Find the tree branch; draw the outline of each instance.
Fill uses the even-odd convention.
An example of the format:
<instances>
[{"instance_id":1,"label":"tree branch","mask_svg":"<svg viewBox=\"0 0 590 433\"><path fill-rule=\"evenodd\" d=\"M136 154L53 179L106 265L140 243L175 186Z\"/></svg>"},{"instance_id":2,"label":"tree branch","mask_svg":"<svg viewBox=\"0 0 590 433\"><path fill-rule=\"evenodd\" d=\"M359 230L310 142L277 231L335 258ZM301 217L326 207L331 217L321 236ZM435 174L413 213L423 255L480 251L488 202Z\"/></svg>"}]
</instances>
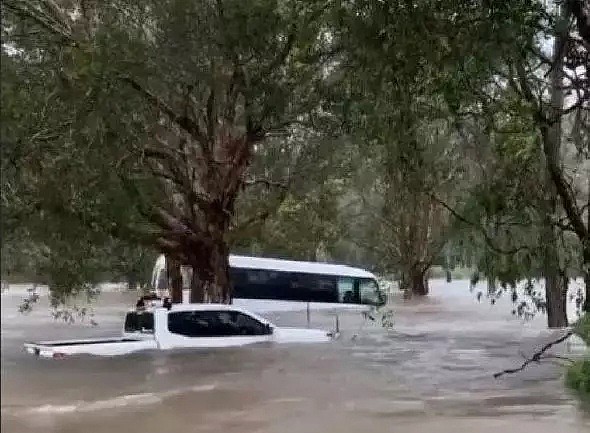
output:
<instances>
[{"instance_id":1,"label":"tree branch","mask_svg":"<svg viewBox=\"0 0 590 433\"><path fill-rule=\"evenodd\" d=\"M588 229L585 225L581 214L577 206L575 197L571 195L568 182L564 179L563 174L558 164L558 158L551 144L551 139L549 130L549 126L545 124L541 127L543 147L545 155L546 164L551 178L556 188L558 194L561 199L563 206L570 223L579 239L582 241L586 239L588 235Z\"/></svg>"},{"instance_id":2,"label":"tree branch","mask_svg":"<svg viewBox=\"0 0 590 433\"><path fill-rule=\"evenodd\" d=\"M133 78L128 76L120 76L121 80L127 83L135 90L144 96L150 104L165 114L171 121L175 123L187 132L198 142L202 145L207 143L206 138L201 131L198 124L187 116L178 114L167 104L163 100L146 88Z\"/></svg>"},{"instance_id":3,"label":"tree branch","mask_svg":"<svg viewBox=\"0 0 590 433\"><path fill-rule=\"evenodd\" d=\"M154 221L170 234L174 237L185 238L198 242L199 238L191 226L190 227L178 218L161 207L156 206L152 215Z\"/></svg>"},{"instance_id":4,"label":"tree branch","mask_svg":"<svg viewBox=\"0 0 590 433\"><path fill-rule=\"evenodd\" d=\"M540 103L536 99L530 86L528 82L525 68L522 62L517 62L516 65L517 76L521 91L526 101L532 105L534 110L537 114L537 116L542 118L544 117L542 111Z\"/></svg>"},{"instance_id":5,"label":"tree branch","mask_svg":"<svg viewBox=\"0 0 590 433\"><path fill-rule=\"evenodd\" d=\"M76 44L78 43L73 37L69 28L68 23L64 22L62 13L60 9L53 1L49 0L44 1L40 6L44 6L52 11L55 16L49 15L39 7L36 7L25 1L12 0L10 1L5 1L3 5L10 9L22 18L27 18L31 19L43 27L51 33L56 35L69 42Z\"/></svg>"},{"instance_id":6,"label":"tree branch","mask_svg":"<svg viewBox=\"0 0 590 433\"><path fill-rule=\"evenodd\" d=\"M275 187L283 189L288 189L289 187L288 183L281 182L277 181L273 181L269 179L259 178L255 178L257 179L244 180L243 183L244 186L251 186L263 184L264 185L269 189L272 187Z\"/></svg>"},{"instance_id":7,"label":"tree branch","mask_svg":"<svg viewBox=\"0 0 590 433\"><path fill-rule=\"evenodd\" d=\"M519 372L523 370L530 364L534 362L538 364L541 360L544 353L552 347L566 340L574 334L574 331L571 330L557 339L545 344L542 348L533 354L530 358L526 358L522 365L516 368L510 369L506 369L493 375L494 378L498 378L506 374L511 374Z\"/></svg>"},{"instance_id":8,"label":"tree branch","mask_svg":"<svg viewBox=\"0 0 590 433\"><path fill-rule=\"evenodd\" d=\"M557 117L560 118L578 110L590 110L590 108L584 106L586 101L582 99L578 99L578 101L570 106L570 107L562 109L563 110L558 110ZM551 120L556 121L556 118Z\"/></svg>"},{"instance_id":9,"label":"tree branch","mask_svg":"<svg viewBox=\"0 0 590 433\"><path fill-rule=\"evenodd\" d=\"M251 227L257 224L264 224L268 219L271 215L271 211L268 209L266 209L252 216L245 221L236 226L232 227L230 231L230 238L232 241L235 236L235 233L241 233Z\"/></svg>"},{"instance_id":10,"label":"tree branch","mask_svg":"<svg viewBox=\"0 0 590 433\"><path fill-rule=\"evenodd\" d=\"M578 28L578 32L583 39L587 44L590 44L590 16L585 13L583 6L585 0L567 0L567 5L571 14L576 18L576 23Z\"/></svg>"},{"instance_id":11,"label":"tree branch","mask_svg":"<svg viewBox=\"0 0 590 433\"><path fill-rule=\"evenodd\" d=\"M487 246L495 252L506 255L512 255L517 253L521 251L530 250L530 247L526 246L526 245L507 250L501 248L495 245L492 238L487 232L484 227L474 222L469 220L461 215L455 210L443 201L441 200L433 194L430 194L432 198L447 210L457 219L462 222L477 229L483 236Z\"/></svg>"}]
</instances>

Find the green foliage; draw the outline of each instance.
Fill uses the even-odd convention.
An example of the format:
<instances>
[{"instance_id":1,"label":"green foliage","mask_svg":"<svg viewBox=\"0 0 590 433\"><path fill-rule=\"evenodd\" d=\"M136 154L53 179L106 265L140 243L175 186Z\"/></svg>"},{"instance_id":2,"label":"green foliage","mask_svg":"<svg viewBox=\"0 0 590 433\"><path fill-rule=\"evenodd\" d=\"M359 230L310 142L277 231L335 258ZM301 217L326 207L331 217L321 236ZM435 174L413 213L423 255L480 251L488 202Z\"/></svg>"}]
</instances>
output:
<instances>
[{"instance_id":1,"label":"green foliage","mask_svg":"<svg viewBox=\"0 0 590 433\"><path fill-rule=\"evenodd\" d=\"M571 389L577 392L587 399L590 394L590 359L584 359L573 363L572 365L568 367L566 374L566 385Z\"/></svg>"},{"instance_id":2,"label":"green foliage","mask_svg":"<svg viewBox=\"0 0 590 433\"><path fill-rule=\"evenodd\" d=\"M573 326L574 333L584 340L585 343L590 346L590 316L586 314L579 319Z\"/></svg>"},{"instance_id":3,"label":"green foliage","mask_svg":"<svg viewBox=\"0 0 590 433\"><path fill-rule=\"evenodd\" d=\"M586 358L584 359L574 361L568 368L566 372L566 385L571 389L577 392L582 398L586 399L590 398L590 357L586 356ZM574 333L581 338L590 347L590 316L586 314L575 323L573 327Z\"/></svg>"},{"instance_id":4,"label":"green foliage","mask_svg":"<svg viewBox=\"0 0 590 433\"><path fill-rule=\"evenodd\" d=\"M202 163L207 147L213 146L213 158L224 168L234 149L215 147L216 142L227 144L232 136L258 140L271 130L289 131L292 122L317 118L315 111L322 96L324 53L328 42L318 37L324 4L285 3L272 0L221 2L172 0L134 4L123 2L96 3L76 10L76 3L41 2L36 8L23 1L10 1L3 15L2 149L3 177L2 192L4 248L20 249L29 244L35 248L11 265L19 272L23 266L49 284L57 304L84 291L92 296L96 282L106 274L125 273L132 281L144 272L145 260L170 237L170 227L163 227L157 216L162 209L184 224L192 213L192 225L208 225L196 208L181 203L197 194L216 192L218 185L231 178L233 168L240 179L240 165L217 171ZM162 167L170 167L172 178L162 173ZM218 197L210 197L211 206L216 206ZM227 207L233 211L233 201Z\"/></svg>"},{"instance_id":5,"label":"green foliage","mask_svg":"<svg viewBox=\"0 0 590 433\"><path fill-rule=\"evenodd\" d=\"M326 132L330 125L322 125L321 129L280 141L270 140L256 154L248 175L253 181L259 180L258 184L247 186L239 200L236 213L236 225L232 233L232 247L234 251L249 254L260 254L294 259L343 260L343 255L335 249L344 236L340 208L341 197L347 189L344 179L347 175L349 159L342 142L331 139Z\"/></svg>"},{"instance_id":6,"label":"green foliage","mask_svg":"<svg viewBox=\"0 0 590 433\"><path fill-rule=\"evenodd\" d=\"M474 90L491 76L490 64L501 54L496 50L484 50L494 44L488 25L487 6L475 1L461 10L450 3L418 1L409 6L403 2L355 2L342 7L337 14L338 25L337 38L346 49L344 55L349 68L343 70L340 101L331 108L343 118L345 129L358 144L356 167L350 187L358 203L348 208L353 217L341 219L349 224L349 236L365 251L364 255L380 270L400 275L411 274L423 275L430 266L439 260L454 233L451 217L440 201L453 206L465 198L464 186L473 182L464 158L465 144L458 140L455 116L461 105L467 106L476 99Z\"/></svg>"},{"instance_id":7,"label":"green foliage","mask_svg":"<svg viewBox=\"0 0 590 433\"><path fill-rule=\"evenodd\" d=\"M326 248L328 257L333 256L329 250L339 237L339 228L337 224L337 200L338 196L334 188L323 186L320 191L308 194L304 197L292 195L286 198L273 218L269 220L264 229L263 237L265 241L264 246L265 254L296 259L313 260L322 260L322 248Z\"/></svg>"},{"instance_id":8,"label":"green foliage","mask_svg":"<svg viewBox=\"0 0 590 433\"><path fill-rule=\"evenodd\" d=\"M78 293L94 294L97 281L122 275L131 281L145 282L153 255L174 241L176 246L207 231L190 230L210 225L201 209L189 200L197 196L231 219L221 237L234 251L306 259L327 259L360 264L391 275L422 271L435 264L463 264L476 270L473 280L488 279L490 299L506 294L514 297L516 282L524 280L534 308L544 308L533 282L545 272L548 262L562 273L573 274L581 268L579 239L559 227L563 222L549 191L534 101L525 97L521 77L537 95L544 95L546 84L534 68L540 45L539 34L550 35L556 22L540 2L428 1L284 2L279 0L96 2L74 21L70 17L78 2L10 0L2 12L3 26L1 118L3 273L28 273L51 285L57 304ZM229 137L254 139L242 166L236 162ZM180 235L155 217L165 211L181 228ZM515 313L529 314L517 296ZM216 162L204 163L208 147ZM584 149L583 131L575 145ZM569 129L584 131L576 120ZM523 65L524 78L514 70ZM551 234L551 249L543 245Z\"/></svg>"}]
</instances>

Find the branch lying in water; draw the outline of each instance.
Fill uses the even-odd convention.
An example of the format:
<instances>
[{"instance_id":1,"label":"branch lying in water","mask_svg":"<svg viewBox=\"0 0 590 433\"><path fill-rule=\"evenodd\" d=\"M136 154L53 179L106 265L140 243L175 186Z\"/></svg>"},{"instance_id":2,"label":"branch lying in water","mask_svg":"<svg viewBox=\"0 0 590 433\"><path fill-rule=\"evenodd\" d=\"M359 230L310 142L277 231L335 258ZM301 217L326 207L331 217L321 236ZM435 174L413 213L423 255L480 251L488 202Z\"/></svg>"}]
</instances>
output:
<instances>
[{"instance_id":1,"label":"branch lying in water","mask_svg":"<svg viewBox=\"0 0 590 433\"><path fill-rule=\"evenodd\" d=\"M525 369L529 364L534 362L538 363L545 358L541 356L552 347L566 340L574 334L574 331L571 330L566 333L557 339L546 344L538 351L533 354L530 358L526 358L522 365L520 367L512 369L507 369L500 372L494 374L494 378L498 378L506 374L511 374L519 372Z\"/></svg>"}]
</instances>

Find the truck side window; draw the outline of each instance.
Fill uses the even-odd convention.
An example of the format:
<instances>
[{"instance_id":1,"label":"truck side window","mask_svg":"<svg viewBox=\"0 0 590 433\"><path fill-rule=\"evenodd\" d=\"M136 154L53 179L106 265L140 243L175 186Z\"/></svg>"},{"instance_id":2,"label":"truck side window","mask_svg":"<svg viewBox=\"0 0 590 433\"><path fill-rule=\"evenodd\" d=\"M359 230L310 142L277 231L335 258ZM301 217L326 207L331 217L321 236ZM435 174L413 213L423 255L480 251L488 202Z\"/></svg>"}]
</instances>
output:
<instances>
[{"instance_id":1,"label":"truck side window","mask_svg":"<svg viewBox=\"0 0 590 433\"><path fill-rule=\"evenodd\" d=\"M237 311L221 311L218 316L221 322L230 329L232 329L232 335L252 336L265 335L269 335L271 332L270 328L265 326L265 325L252 317Z\"/></svg>"},{"instance_id":2,"label":"truck side window","mask_svg":"<svg viewBox=\"0 0 590 433\"><path fill-rule=\"evenodd\" d=\"M132 332L144 332L153 333L154 329L154 318L152 313L147 312L143 313L131 312L126 315L124 328L125 332L131 333Z\"/></svg>"},{"instance_id":3,"label":"truck side window","mask_svg":"<svg viewBox=\"0 0 590 433\"><path fill-rule=\"evenodd\" d=\"M180 335L191 337L212 337L235 336L244 336L267 335L272 331L262 323L252 317L236 311L188 311L186 312L172 312L168 314L168 327L170 332Z\"/></svg>"}]
</instances>

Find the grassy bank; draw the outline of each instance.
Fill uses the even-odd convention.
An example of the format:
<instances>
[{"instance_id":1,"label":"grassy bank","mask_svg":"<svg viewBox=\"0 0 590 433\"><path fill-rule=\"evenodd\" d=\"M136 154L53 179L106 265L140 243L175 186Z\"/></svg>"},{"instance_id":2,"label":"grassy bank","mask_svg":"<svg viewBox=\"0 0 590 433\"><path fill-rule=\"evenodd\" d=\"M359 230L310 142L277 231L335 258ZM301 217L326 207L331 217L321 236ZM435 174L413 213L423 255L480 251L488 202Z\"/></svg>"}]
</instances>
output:
<instances>
[{"instance_id":1,"label":"grassy bank","mask_svg":"<svg viewBox=\"0 0 590 433\"><path fill-rule=\"evenodd\" d=\"M582 398L586 400L590 399L590 354L587 353L584 359L577 360L569 366L566 375L566 385L570 388L578 393ZM574 327L574 332L583 339L586 344L590 348L590 315L587 314L578 321Z\"/></svg>"}]
</instances>

